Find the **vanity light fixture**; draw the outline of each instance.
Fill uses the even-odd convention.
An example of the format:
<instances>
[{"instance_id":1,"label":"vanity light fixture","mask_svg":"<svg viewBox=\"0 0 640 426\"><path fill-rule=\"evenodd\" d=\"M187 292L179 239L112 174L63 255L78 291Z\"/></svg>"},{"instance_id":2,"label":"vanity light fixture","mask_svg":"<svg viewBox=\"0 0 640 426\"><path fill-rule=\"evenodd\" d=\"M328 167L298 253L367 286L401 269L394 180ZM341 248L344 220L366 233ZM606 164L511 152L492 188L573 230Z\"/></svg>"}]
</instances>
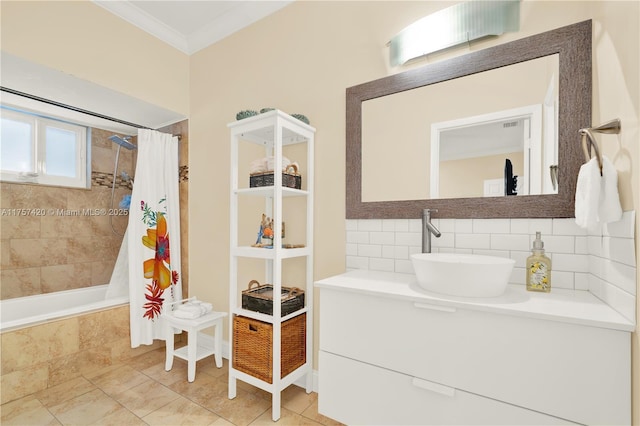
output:
<instances>
[{"instance_id":1,"label":"vanity light fixture","mask_svg":"<svg viewBox=\"0 0 640 426\"><path fill-rule=\"evenodd\" d=\"M390 40L390 60L391 66L397 66L405 63L409 60L485 37L499 35L505 32L517 31L519 27L520 0L500 0L490 1L474 0L452 6L422 18L407 27Z\"/></svg>"}]
</instances>

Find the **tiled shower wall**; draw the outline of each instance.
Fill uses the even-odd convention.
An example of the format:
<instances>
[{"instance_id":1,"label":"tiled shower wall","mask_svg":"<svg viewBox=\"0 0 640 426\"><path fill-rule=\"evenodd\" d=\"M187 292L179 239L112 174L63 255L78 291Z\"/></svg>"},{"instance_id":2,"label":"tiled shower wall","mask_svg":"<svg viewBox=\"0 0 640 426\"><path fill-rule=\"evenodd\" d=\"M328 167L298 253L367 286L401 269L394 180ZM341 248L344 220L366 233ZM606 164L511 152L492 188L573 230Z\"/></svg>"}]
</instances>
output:
<instances>
[{"instance_id":1,"label":"tiled shower wall","mask_svg":"<svg viewBox=\"0 0 640 426\"><path fill-rule=\"evenodd\" d=\"M115 263L127 222L127 216L112 216L113 226L119 235L113 233L108 213L92 216L63 214L62 210L71 213L85 209L111 209L111 189L117 145L107 138L115 133L98 129L92 129L91 160L92 175L91 189L81 189L25 184L0 183L0 206L3 213L0 217L1 235L1 284L0 298L5 299L52 292L108 283ZM132 193L128 185L119 178L120 172L124 171L134 177L135 152L121 148L113 208L117 209L123 195ZM27 209L28 214L13 214L14 209ZM31 214L32 209L39 213L44 215Z\"/></svg>"},{"instance_id":2,"label":"tiled shower wall","mask_svg":"<svg viewBox=\"0 0 640 426\"><path fill-rule=\"evenodd\" d=\"M636 273L634 236L635 212L625 212L621 221L588 231L577 226L574 219L433 219L434 223L442 233L441 238L432 238L432 252L449 252L491 255L514 258L516 263L509 283L525 285L525 261L529 255L536 231L541 231L547 255L552 259L552 288L560 288L590 291L629 319L635 320L636 292ZM346 220L347 270L360 269L413 273L410 255L421 251L421 219L357 220Z\"/></svg>"},{"instance_id":3,"label":"tiled shower wall","mask_svg":"<svg viewBox=\"0 0 640 426\"><path fill-rule=\"evenodd\" d=\"M111 189L117 145L108 139L114 132L93 128L92 133L91 158L92 182L90 190L0 182L0 208L9 214L0 215L1 259L0 263L1 299L7 299L108 283L122 242L122 236L127 225L128 216L112 216L114 234L108 215L86 216L62 215L59 211L76 211L84 209L111 209ZM159 130L181 136L180 147L180 199L181 215L182 275L183 291L186 295L188 291L187 215L188 197L188 121L184 120ZM117 209L123 195L131 193L130 186L121 180L120 174L123 170L135 179L136 151L121 149L120 154L113 208ZM38 209L47 213L43 216L11 214L11 209Z\"/></svg>"}]
</instances>

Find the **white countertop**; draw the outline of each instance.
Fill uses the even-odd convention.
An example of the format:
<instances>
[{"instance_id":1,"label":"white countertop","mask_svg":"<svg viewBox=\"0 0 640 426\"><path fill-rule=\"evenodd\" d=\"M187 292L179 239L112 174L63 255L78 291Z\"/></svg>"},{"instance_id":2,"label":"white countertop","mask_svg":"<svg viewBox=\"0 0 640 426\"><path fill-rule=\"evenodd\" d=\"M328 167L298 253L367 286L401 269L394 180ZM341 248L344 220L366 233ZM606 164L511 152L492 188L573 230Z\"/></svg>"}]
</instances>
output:
<instances>
[{"instance_id":1,"label":"white countertop","mask_svg":"<svg viewBox=\"0 0 640 426\"><path fill-rule=\"evenodd\" d=\"M321 289L327 289L402 299L458 308L556 321L632 332L636 325L589 292L560 289L552 289L550 293L527 292L523 285L508 285L503 296L492 298L467 298L443 295L422 290L416 283L416 277L412 274L407 274L362 270L356 270L317 281L314 285Z\"/></svg>"}]
</instances>

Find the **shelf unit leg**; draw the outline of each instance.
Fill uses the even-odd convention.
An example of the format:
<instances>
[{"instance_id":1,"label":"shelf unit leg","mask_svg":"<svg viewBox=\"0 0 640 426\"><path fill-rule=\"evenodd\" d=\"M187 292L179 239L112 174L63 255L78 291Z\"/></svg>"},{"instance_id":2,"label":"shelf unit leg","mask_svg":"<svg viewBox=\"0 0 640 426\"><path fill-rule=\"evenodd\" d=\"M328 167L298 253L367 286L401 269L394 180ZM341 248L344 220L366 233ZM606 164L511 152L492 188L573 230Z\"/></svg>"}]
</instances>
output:
<instances>
[{"instance_id":1,"label":"shelf unit leg","mask_svg":"<svg viewBox=\"0 0 640 426\"><path fill-rule=\"evenodd\" d=\"M220 319L215 325L214 331L215 335L214 341L215 341L215 354L214 356L217 369L223 367L222 352L222 319Z\"/></svg>"},{"instance_id":2,"label":"shelf unit leg","mask_svg":"<svg viewBox=\"0 0 640 426\"><path fill-rule=\"evenodd\" d=\"M233 400L236 396L236 391L237 379L231 375L229 375L228 394L228 398Z\"/></svg>"},{"instance_id":3,"label":"shelf unit leg","mask_svg":"<svg viewBox=\"0 0 640 426\"><path fill-rule=\"evenodd\" d=\"M165 371L169 371L172 369L174 358L174 328L166 324L165 328L166 332L166 342L165 344L166 348Z\"/></svg>"},{"instance_id":4,"label":"shelf unit leg","mask_svg":"<svg viewBox=\"0 0 640 426\"><path fill-rule=\"evenodd\" d=\"M188 336L188 346L187 350L188 366L188 381L192 383L195 379L196 364L197 352L197 337L198 331L194 328L189 329Z\"/></svg>"},{"instance_id":5,"label":"shelf unit leg","mask_svg":"<svg viewBox=\"0 0 640 426\"><path fill-rule=\"evenodd\" d=\"M280 418L281 414L281 391L275 391L272 395L272 420L277 422Z\"/></svg>"}]
</instances>

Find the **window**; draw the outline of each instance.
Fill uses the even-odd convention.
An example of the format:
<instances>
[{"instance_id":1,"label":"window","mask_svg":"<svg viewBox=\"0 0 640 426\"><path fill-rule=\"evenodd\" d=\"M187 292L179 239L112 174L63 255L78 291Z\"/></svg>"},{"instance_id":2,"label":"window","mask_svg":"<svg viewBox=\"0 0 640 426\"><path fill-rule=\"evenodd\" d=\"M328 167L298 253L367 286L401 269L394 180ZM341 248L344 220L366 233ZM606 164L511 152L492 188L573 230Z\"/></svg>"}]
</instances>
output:
<instances>
[{"instance_id":1,"label":"window","mask_svg":"<svg viewBox=\"0 0 640 426\"><path fill-rule=\"evenodd\" d=\"M87 148L89 131L87 127L2 106L0 110L1 114L0 158L1 180L6 181L83 188L87 188L90 181L87 177L89 170L87 163Z\"/></svg>"}]
</instances>

